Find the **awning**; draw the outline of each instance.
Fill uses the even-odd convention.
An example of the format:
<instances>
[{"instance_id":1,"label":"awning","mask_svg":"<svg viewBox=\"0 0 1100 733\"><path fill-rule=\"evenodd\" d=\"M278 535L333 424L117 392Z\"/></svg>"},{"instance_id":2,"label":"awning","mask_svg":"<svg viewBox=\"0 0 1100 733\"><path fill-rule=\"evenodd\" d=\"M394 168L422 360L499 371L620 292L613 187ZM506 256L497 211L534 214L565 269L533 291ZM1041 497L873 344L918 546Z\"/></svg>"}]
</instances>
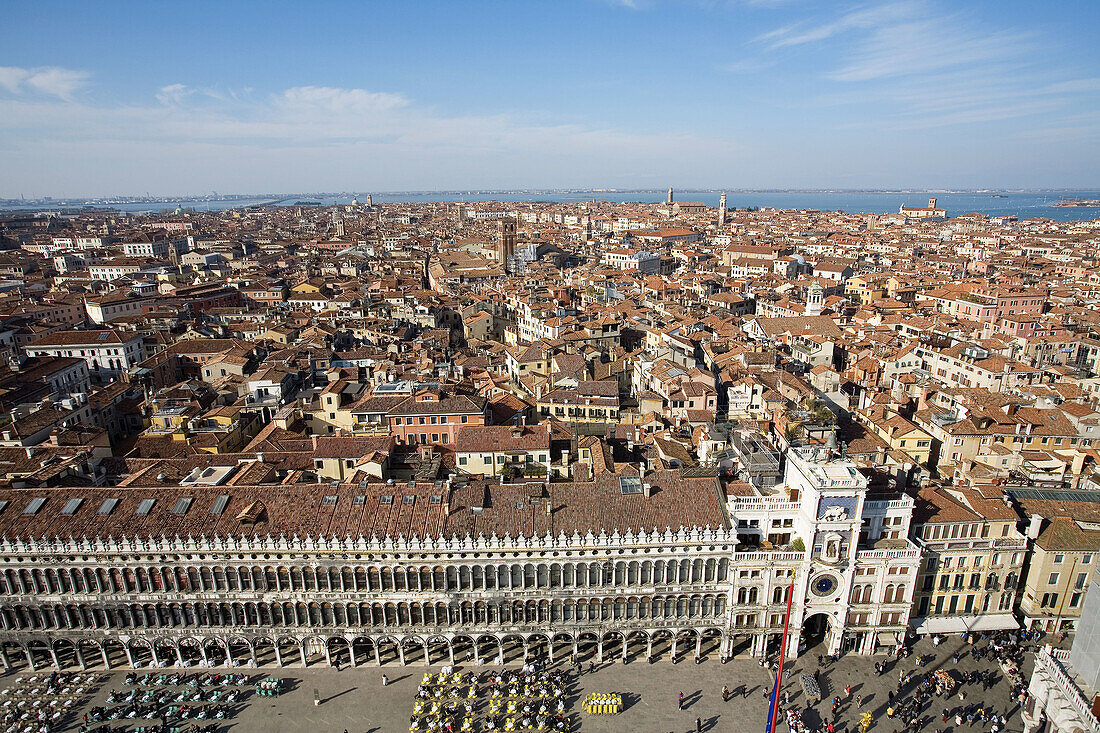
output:
<instances>
[{"instance_id":1,"label":"awning","mask_svg":"<svg viewBox=\"0 0 1100 733\"><path fill-rule=\"evenodd\" d=\"M1019 629L1019 624L1012 613L1002 613L980 615L936 617L919 619L914 619L914 629L917 634L945 634L962 633L968 631L984 631L1010 629Z\"/></svg>"},{"instance_id":2,"label":"awning","mask_svg":"<svg viewBox=\"0 0 1100 733\"><path fill-rule=\"evenodd\" d=\"M1002 613L1000 614L989 614L976 617L973 617L973 622L968 626L968 630L977 631L1002 630L1009 629L1018 629L1020 625L1012 613Z\"/></svg>"},{"instance_id":3,"label":"awning","mask_svg":"<svg viewBox=\"0 0 1100 733\"><path fill-rule=\"evenodd\" d=\"M963 618L955 616L950 617L937 617L914 620L915 624L914 629L917 634L943 634L960 633L964 632L967 628Z\"/></svg>"},{"instance_id":4,"label":"awning","mask_svg":"<svg viewBox=\"0 0 1100 733\"><path fill-rule=\"evenodd\" d=\"M877 643L881 646L892 646L898 644L898 634L895 632L878 632L877 637Z\"/></svg>"}]
</instances>

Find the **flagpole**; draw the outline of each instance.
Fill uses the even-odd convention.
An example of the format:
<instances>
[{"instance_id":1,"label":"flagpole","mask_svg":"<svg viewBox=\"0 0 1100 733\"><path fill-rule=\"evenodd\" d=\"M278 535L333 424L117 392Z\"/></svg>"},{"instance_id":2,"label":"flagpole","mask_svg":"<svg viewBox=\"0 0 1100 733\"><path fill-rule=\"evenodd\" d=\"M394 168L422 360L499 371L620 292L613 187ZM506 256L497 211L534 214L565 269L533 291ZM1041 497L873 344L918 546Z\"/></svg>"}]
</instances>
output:
<instances>
[{"instance_id":1,"label":"flagpole","mask_svg":"<svg viewBox=\"0 0 1100 733\"><path fill-rule=\"evenodd\" d=\"M794 577L792 572L792 579L789 587L783 633L775 683L773 687L773 695L769 712L769 720L766 733L775 733L779 707L779 694L782 683L788 636L791 608L794 592Z\"/></svg>"}]
</instances>

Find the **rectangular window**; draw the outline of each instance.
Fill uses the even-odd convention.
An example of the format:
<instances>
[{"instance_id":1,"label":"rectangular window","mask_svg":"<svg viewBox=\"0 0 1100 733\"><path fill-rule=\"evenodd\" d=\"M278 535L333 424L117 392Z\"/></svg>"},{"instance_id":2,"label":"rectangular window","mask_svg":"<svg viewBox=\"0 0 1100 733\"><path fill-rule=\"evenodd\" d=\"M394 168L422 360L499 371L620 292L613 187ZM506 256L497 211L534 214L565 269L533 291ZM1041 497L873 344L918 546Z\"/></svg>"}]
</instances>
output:
<instances>
[{"instance_id":1,"label":"rectangular window","mask_svg":"<svg viewBox=\"0 0 1100 733\"><path fill-rule=\"evenodd\" d=\"M1048 583L1050 585L1056 585L1059 580L1059 573L1055 572L1049 574Z\"/></svg>"}]
</instances>

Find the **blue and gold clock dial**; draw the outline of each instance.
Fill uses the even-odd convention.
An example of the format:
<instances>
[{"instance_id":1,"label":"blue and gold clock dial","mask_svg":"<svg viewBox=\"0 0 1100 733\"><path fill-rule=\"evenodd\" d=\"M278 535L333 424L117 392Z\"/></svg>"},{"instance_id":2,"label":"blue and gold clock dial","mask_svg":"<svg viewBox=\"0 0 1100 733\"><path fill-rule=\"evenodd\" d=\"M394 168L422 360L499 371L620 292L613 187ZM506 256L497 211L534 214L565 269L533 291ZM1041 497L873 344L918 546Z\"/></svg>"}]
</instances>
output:
<instances>
[{"instance_id":1,"label":"blue and gold clock dial","mask_svg":"<svg viewBox=\"0 0 1100 733\"><path fill-rule=\"evenodd\" d=\"M819 596L825 596L834 592L838 586L838 582L835 576L827 574L819 576L812 581L811 586L813 593Z\"/></svg>"}]
</instances>

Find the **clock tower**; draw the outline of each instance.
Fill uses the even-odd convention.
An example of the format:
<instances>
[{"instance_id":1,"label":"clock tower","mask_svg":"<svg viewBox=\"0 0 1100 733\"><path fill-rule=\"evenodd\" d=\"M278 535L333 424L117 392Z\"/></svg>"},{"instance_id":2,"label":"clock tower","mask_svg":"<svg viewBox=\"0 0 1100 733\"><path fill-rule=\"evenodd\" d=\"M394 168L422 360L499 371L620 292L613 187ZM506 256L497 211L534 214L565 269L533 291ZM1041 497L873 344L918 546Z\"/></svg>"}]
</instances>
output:
<instances>
[{"instance_id":1,"label":"clock tower","mask_svg":"<svg viewBox=\"0 0 1100 733\"><path fill-rule=\"evenodd\" d=\"M799 498L800 510L796 522L799 536L805 538L806 558L796 578L788 649L798 649L801 641L811 645L821 640L829 654L840 650L847 620L848 602L854 572L868 482L851 461L838 456L834 450L826 446L792 448L788 453L786 481L789 493Z\"/></svg>"}]
</instances>

